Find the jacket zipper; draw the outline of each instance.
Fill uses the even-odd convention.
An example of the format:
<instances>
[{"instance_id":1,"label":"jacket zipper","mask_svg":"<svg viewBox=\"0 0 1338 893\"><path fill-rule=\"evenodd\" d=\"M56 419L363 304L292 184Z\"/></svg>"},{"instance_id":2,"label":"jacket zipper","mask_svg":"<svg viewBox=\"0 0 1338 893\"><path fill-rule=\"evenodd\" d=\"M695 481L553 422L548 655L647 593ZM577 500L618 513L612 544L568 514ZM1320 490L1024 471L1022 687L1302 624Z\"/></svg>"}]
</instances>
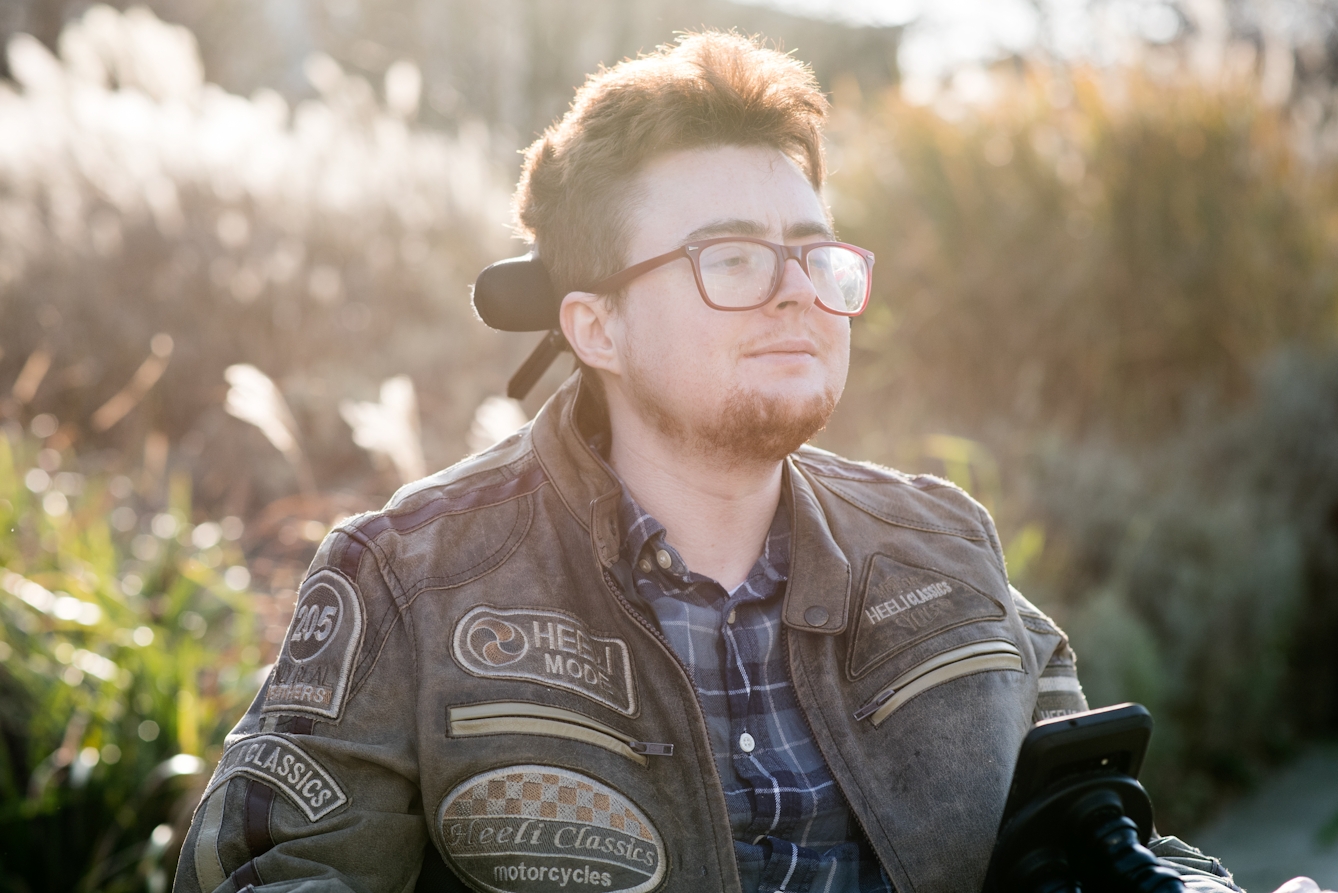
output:
<instances>
[{"instance_id":1,"label":"jacket zipper","mask_svg":"<svg viewBox=\"0 0 1338 893\"><path fill-rule=\"evenodd\" d=\"M830 755L823 751L820 740L816 734L804 705L799 701L798 688L794 682L794 670L795 656L790 647L791 630L782 625L782 635L787 657L786 663L790 683L795 692L796 701L799 705L799 713L804 722L811 739L818 748L833 780L849 808L850 814L859 828L862 838L872 847L872 838L864 821L852 804L852 800L843 787L836 771L832 770L833 762ZM875 851L875 856L885 876L892 878Z\"/></svg>"},{"instance_id":2,"label":"jacket zipper","mask_svg":"<svg viewBox=\"0 0 1338 893\"><path fill-rule=\"evenodd\" d=\"M622 593L621 586L606 567L601 566L606 585L624 611L656 640L679 668L697 709L697 714L710 760L711 777L715 783L714 790L717 794L717 806L721 815L725 816L728 825L728 806L724 799L723 784L718 768L715 754L711 744L709 731L705 727L705 711L690 674L684 664L663 634L643 618ZM729 866L737 869L737 862L731 861L728 866L721 866L727 875ZM730 858L733 859L733 840L731 832L729 839L730 843Z\"/></svg>"},{"instance_id":3,"label":"jacket zipper","mask_svg":"<svg viewBox=\"0 0 1338 893\"><path fill-rule=\"evenodd\" d=\"M457 737L498 734L540 734L593 744L619 754L644 766L648 764L647 756L671 756L674 745L638 741L614 728L577 712L551 706L520 702L492 702L451 708L448 714L450 734Z\"/></svg>"},{"instance_id":4,"label":"jacket zipper","mask_svg":"<svg viewBox=\"0 0 1338 893\"><path fill-rule=\"evenodd\" d=\"M857 721L868 719L876 727L904 704L920 693L932 687L973 673L991 670L1023 670L1021 654L1015 646L1005 641L984 641L961 646L942 653L914 667L901 675L853 714Z\"/></svg>"}]
</instances>

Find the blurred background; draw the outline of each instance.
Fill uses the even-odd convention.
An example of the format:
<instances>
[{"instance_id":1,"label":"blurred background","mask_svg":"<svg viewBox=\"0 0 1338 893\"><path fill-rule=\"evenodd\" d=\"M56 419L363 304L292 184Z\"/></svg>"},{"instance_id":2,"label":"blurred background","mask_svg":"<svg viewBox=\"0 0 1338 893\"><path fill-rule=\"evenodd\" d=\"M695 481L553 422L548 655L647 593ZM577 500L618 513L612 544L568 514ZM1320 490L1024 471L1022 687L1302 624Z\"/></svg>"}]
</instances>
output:
<instances>
[{"instance_id":1,"label":"blurred background","mask_svg":"<svg viewBox=\"0 0 1338 893\"><path fill-rule=\"evenodd\" d=\"M565 358L522 405L497 397L538 336L493 333L472 315L468 288L483 265L524 249L510 238L508 201L523 147L566 106L585 74L705 24L759 33L811 63L832 99L829 196L842 238L876 251L875 301L855 326L850 387L820 445L859 458L952 478L995 512L1015 584L1071 632L1091 704L1142 701L1159 722L1145 775L1160 825L1221 857L1253 892L1305 872L1338 887L1338 321L1338 7L1320 0L776 0L749 4L719 0L160 0L128 8L68 0L2 0L0 13L0 499L0 891L165 891L189 817L230 728L264 679L316 544L341 517L380 506L400 484L487 446L532 415L571 367Z\"/></svg>"}]
</instances>

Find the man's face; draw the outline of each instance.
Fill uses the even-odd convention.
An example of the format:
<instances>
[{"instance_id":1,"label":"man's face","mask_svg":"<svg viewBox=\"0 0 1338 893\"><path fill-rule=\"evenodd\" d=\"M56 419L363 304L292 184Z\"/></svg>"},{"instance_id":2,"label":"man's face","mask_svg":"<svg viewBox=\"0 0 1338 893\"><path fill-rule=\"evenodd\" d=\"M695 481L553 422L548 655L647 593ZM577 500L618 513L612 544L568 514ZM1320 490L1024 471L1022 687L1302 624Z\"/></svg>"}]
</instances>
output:
<instances>
[{"instance_id":1,"label":"man's face","mask_svg":"<svg viewBox=\"0 0 1338 893\"><path fill-rule=\"evenodd\" d=\"M849 361L849 320L826 312L816 304L813 286L796 261L787 260L780 290L765 307L732 313L711 308L700 298L689 261L683 258L634 280L609 327L624 372L613 382L634 409L663 434L727 461L778 460L824 426L844 387ZM731 235L748 236L791 245L832 239L822 203L795 163L771 148L727 146L671 153L653 160L638 177L627 257L628 265L659 255L694 240Z\"/></svg>"}]
</instances>

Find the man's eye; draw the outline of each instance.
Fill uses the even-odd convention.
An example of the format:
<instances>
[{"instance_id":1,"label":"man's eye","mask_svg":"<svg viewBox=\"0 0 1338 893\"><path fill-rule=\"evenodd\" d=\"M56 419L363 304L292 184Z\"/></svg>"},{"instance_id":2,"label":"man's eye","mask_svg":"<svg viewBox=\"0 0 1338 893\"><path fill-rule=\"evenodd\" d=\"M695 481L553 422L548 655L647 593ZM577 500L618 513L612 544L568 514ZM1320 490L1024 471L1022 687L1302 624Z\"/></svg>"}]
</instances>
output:
<instances>
[{"instance_id":1,"label":"man's eye","mask_svg":"<svg viewBox=\"0 0 1338 893\"><path fill-rule=\"evenodd\" d=\"M752 252L735 249L726 249L707 253L702 259L702 266L704 271L710 273L729 274L747 271L756 265L756 258Z\"/></svg>"},{"instance_id":2,"label":"man's eye","mask_svg":"<svg viewBox=\"0 0 1338 893\"><path fill-rule=\"evenodd\" d=\"M731 256L714 259L712 263L713 268L722 269L735 268L748 263L748 259L741 255L736 254Z\"/></svg>"}]
</instances>

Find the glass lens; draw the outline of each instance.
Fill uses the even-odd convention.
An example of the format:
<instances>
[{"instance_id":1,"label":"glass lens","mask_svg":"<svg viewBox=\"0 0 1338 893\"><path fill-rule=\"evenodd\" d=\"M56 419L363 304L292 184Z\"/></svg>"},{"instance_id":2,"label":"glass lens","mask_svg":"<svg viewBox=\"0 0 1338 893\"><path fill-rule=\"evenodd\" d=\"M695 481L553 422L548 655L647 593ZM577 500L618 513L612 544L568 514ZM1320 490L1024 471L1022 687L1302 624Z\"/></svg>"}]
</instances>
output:
<instances>
[{"instance_id":1,"label":"glass lens","mask_svg":"<svg viewBox=\"0 0 1338 893\"><path fill-rule=\"evenodd\" d=\"M769 246L750 242L724 242L711 245L702 250L699 258L702 281L711 302L722 307L753 307L765 302L771 290L777 268L777 256Z\"/></svg>"},{"instance_id":2,"label":"glass lens","mask_svg":"<svg viewBox=\"0 0 1338 893\"><path fill-rule=\"evenodd\" d=\"M826 246L812 250L807 257L808 271L820 301L828 307L839 312L854 312L860 309L865 299L868 285L868 268L863 257L855 252L842 247Z\"/></svg>"}]
</instances>

